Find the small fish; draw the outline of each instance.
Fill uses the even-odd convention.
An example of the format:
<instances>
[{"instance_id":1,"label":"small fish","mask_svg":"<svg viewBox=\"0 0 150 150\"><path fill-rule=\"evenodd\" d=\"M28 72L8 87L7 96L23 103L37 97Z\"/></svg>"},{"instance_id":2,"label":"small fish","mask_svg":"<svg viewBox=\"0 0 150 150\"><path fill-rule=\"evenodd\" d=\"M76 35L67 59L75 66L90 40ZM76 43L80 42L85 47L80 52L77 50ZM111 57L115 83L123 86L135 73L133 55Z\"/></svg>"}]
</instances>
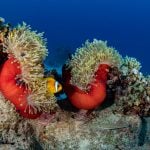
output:
<instances>
[{"instance_id":1,"label":"small fish","mask_svg":"<svg viewBox=\"0 0 150 150\"><path fill-rule=\"evenodd\" d=\"M62 85L52 77L48 77L46 78L47 82L47 87L49 95L50 94L54 94L60 92L62 89Z\"/></svg>"}]
</instances>

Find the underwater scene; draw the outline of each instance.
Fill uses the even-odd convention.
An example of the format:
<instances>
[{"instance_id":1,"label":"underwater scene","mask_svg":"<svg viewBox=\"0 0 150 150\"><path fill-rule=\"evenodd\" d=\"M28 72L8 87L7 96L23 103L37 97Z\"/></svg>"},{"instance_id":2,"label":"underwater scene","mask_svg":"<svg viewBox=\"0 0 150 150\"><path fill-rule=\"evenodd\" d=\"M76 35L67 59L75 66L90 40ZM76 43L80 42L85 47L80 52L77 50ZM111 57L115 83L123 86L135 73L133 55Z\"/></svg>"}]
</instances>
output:
<instances>
[{"instance_id":1,"label":"underwater scene","mask_svg":"<svg viewBox=\"0 0 150 150\"><path fill-rule=\"evenodd\" d=\"M6 0L1 2L0 15L0 150L150 150L150 65L149 61L150 51L150 1L148 0L80 0L42 0Z\"/></svg>"}]
</instances>

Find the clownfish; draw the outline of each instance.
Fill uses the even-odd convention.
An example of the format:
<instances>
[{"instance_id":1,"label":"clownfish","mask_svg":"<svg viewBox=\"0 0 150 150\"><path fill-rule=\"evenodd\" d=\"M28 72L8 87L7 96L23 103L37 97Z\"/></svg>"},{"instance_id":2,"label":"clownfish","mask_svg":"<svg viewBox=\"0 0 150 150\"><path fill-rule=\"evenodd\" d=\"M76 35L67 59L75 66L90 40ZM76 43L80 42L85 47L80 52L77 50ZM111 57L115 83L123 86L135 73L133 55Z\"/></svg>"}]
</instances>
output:
<instances>
[{"instance_id":1,"label":"clownfish","mask_svg":"<svg viewBox=\"0 0 150 150\"><path fill-rule=\"evenodd\" d=\"M48 77L46 78L47 82L47 88L48 94L55 94L61 91L62 89L62 85L52 77Z\"/></svg>"}]
</instances>

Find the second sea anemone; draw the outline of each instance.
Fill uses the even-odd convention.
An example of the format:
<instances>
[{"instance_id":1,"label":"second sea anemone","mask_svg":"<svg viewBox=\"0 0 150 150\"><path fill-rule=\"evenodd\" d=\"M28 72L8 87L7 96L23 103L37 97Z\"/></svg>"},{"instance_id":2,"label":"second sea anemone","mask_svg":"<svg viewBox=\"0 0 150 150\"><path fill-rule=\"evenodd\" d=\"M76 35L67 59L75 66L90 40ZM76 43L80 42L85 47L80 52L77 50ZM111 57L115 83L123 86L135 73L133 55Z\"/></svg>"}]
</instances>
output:
<instances>
[{"instance_id":1,"label":"second sea anemone","mask_svg":"<svg viewBox=\"0 0 150 150\"><path fill-rule=\"evenodd\" d=\"M91 109L95 108L101 104L104 100L106 96L106 85L107 77L109 70L111 66L119 66L120 64L121 57L117 51L113 48L112 47L108 47L106 42L95 40L91 43L87 41L83 47L77 49L76 53L72 56L71 60L68 61L66 67L64 67L63 71L64 89L69 99L71 100L72 104L81 109Z\"/></svg>"}]
</instances>

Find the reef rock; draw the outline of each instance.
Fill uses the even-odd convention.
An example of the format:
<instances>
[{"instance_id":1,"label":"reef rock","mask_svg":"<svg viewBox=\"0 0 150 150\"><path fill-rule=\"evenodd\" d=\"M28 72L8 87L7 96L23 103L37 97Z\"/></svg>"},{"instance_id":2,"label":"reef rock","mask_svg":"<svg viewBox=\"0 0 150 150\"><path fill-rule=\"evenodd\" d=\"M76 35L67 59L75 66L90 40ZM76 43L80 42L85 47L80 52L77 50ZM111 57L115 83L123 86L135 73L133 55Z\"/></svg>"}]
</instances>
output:
<instances>
[{"instance_id":1,"label":"reef rock","mask_svg":"<svg viewBox=\"0 0 150 150\"><path fill-rule=\"evenodd\" d=\"M144 150L148 150L150 147L150 143L144 139L148 139L148 133L141 133L142 128L142 122L139 116L132 115L128 116L123 115L118 113L114 114L111 107L102 111L98 111L94 113L94 118L90 118L85 120L78 120L68 113L60 111L56 116L51 123L46 126L42 128L40 124L36 125L37 129L37 139L42 147L41 149L47 150L52 149L56 149L61 150L66 149L75 150L93 150L91 149L100 150L109 150L107 149L114 150L118 149L125 150L131 150L129 149L135 150L139 149ZM142 134L143 138L140 138Z\"/></svg>"}]
</instances>

